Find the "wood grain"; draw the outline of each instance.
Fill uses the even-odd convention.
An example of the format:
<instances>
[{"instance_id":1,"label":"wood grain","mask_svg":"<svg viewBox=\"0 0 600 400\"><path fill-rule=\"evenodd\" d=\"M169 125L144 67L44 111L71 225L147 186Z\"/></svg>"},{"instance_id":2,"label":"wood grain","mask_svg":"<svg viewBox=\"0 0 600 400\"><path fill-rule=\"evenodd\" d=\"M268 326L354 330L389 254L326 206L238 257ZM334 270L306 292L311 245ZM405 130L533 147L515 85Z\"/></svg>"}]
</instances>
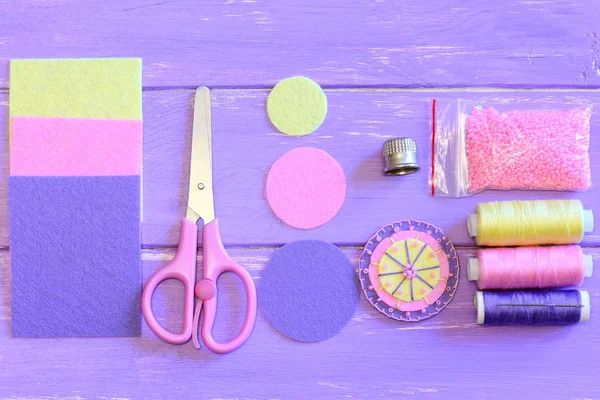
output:
<instances>
[{"instance_id":1,"label":"wood grain","mask_svg":"<svg viewBox=\"0 0 600 400\"><path fill-rule=\"evenodd\" d=\"M127 398L150 399L183 398L219 399L384 398L423 398L448 400L470 398L500 399L521 398L527 392L538 398L574 399L596 398L600 390L600 382L589 375L600 369L600 362L594 349L600 347L600 319L592 317L590 323L564 327L483 327L476 324L472 300L475 286L466 280L465 262L474 250L460 250L461 281L455 298L445 311L428 320L418 323L402 323L383 316L362 297L353 319L338 335L324 342L309 344L290 341L273 329L260 310L253 335L243 347L227 356L216 355L205 349L196 352L191 343L180 346L169 345L156 338L145 325L140 339L14 339L10 337L9 256L5 250L0 253L0 399L53 398L66 399ZM232 337L241 326L245 307L241 282L226 274L219 281L219 306L215 335L220 341ZM182 290L178 285L167 282L154 297L154 308L160 321L172 330L181 325ZM230 254L250 271L258 287L260 305L260 274L273 249L230 249ZM143 280L174 257L173 250L146 250L143 255ZM596 276L585 280L584 288L590 292L593 310L600 308L600 278ZM348 248L343 252L354 261L359 254L359 249ZM596 249L585 249L599 262L600 252Z\"/></svg>"},{"instance_id":2,"label":"wood grain","mask_svg":"<svg viewBox=\"0 0 600 400\"><path fill-rule=\"evenodd\" d=\"M300 239L322 239L344 246L345 255L355 260L364 241L383 224L406 218L422 219L442 227L456 245L471 246L463 221L478 201L553 197L582 199L586 208L599 209L600 188L583 193L487 192L461 200L429 197L430 98L468 97L499 106L552 107L600 103L600 0L490 0L424 2L415 0L206 0L200 1L156 0L87 1L65 0L0 0L0 399L330 399L341 398L366 399L600 399L599 363L600 321L594 316L600 305L600 276L585 279L584 287L592 296L592 318L589 323L566 327L477 327L472 301L474 285L466 281L465 269L454 301L440 315L419 324L400 323L384 317L363 298L352 321L338 336L317 344L292 343L273 329L259 310L255 331L247 344L232 354L221 356L190 345L174 346L163 343L145 327L139 339L13 339L10 335L10 270L7 191L9 59L22 58L94 57L142 57L144 94L144 176L143 281L172 258L187 198L193 87L206 84L212 91L215 194L224 239L233 258L249 269L260 289L260 272L277 245ZM286 151L297 146L312 146L326 150L341 162L349 180L346 204L331 223L309 232L289 228L276 219L263 198L264 182L270 164ZM265 112L267 89L283 78L297 74L310 76L328 89L329 114L319 132L304 138L283 137L270 125ZM421 172L397 179L382 177L381 145L386 138L409 135L418 142ZM219 280L217 339L231 338L242 324L244 301L240 282L228 275ZM182 291L178 283L166 282L153 299L158 318L173 330L181 325ZM600 233L598 229L585 237L586 251L600 261ZM593 133L591 153L593 178L600 176L600 145ZM475 249L459 249L462 266ZM596 111L591 125L596 133L600 118ZM524 91L499 91L495 88L536 89ZM482 86L492 91L464 92Z\"/></svg>"},{"instance_id":3,"label":"wood grain","mask_svg":"<svg viewBox=\"0 0 600 400\"><path fill-rule=\"evenodd\" d=\"M216 211L221 220L222 234L226 245L243 246L279 245L298 239L320 239L343 245L362 245L381 226L400 219L423 220L437 225L449 235L456 245L471 246L475 243L468 236L464 221L479 202L509 199L580 198L586 208L600 209L600 187L596 185L590 191L582 193L558 192L487 192L461 199L431 197L428 183L430 158L430 102L433 97L444 99L465 97L502 107L563 107L590 103L600 107L600 93L564 92L500 92L478 93L456 92L375 92L327 90L329 105L328 117L317 133L302 138L281 136L269 123L265 110L267 91L216 90L212 92L214 181ZM178 241L180 219L185 215L190 153L193 91L188 90L144 91L144 207L143 244L146 248L175 246ZM346 174L348 185L346 202L337 216L327 224L314 230L299 230L285 225L271 211L264 197L265 178L271 164L283 153L298 146L313 146L327 151L339 161ZM382 174L383 160L380 153L384 140L396 136L408 136L416 139L422 170L415 174L403 177L386 177ZM6 140L7 116L6 95L0 96L0 143L2 150L0 176L0 246L8 246L7 186L8 161ZM600 141L592 140L591 156L593 177L600 177ZM583 243L588 246L600 246L600 227L586 236ZM600 113L593 115L592 127L600 126Z\"/></svg>"},{"instance_id":4,"label":"wood grain","mask_svg":"<svg viewBox=\"0 0 600 400\"><path fill-rule=\"evenodd\" d=\"M306 75L329 87L453 87L472 86L539 87L561 86L598 87L600 83L600 4L598 0L579 1L563 0L444 1L322 0L210 0L196 1L156 0L86 1L85 6L78 0L3 0L0 4L0 88L9 87L8 63L11 58L116 57L138 56L144 58L144 86L151 88L191 88L202 84L214 87L269 87L282 78L294 75Z\"/></svg>"}]
</instances>

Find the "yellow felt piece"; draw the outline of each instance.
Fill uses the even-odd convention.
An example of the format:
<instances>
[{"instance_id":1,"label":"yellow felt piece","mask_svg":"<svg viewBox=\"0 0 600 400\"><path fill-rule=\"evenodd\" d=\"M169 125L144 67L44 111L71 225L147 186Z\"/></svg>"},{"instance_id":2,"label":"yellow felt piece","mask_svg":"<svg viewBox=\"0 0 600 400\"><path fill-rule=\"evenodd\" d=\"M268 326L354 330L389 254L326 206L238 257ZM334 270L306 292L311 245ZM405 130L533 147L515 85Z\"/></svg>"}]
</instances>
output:
<instances>
[{"instance_id":1,"label":"yellow felt piece","mask_svg":"<svg viewBox=\"0 0 600 400\"><path fill-rule=\"evenodd\" d=\"M428 295L437 284L439 280L439 268L429 269L440 265L436 254L430 247L420 240L416 239L400 240L387 248L385 255L380 259L379 267L380 281L385 290L396 298L406 302L416 301L421 299ZM417 278L407 279L402 272L405 268L398 263L399 262L406 266L411 265L408 260L407 253L407 248L413 268L417 271L417 275L422 279ZM421 279L427 282L429 285L425 284ZM421 252L424 245L425 249Z\"/></svg>"},{"instance_id":2,"label":"yellow felt piece","mask_svg":"<svg viewBox=\"0 0 600 400\"><path fill-rule=\"evenodd\" d=\"M104 59L46 59L12 60L10 66L10 79L9 102L10 116L23 116L112 119L142 119L142 110L141 59L133 59L106 58Z\"/></svg>"},{"instance_id":3,"label":"yellow felt piece","mask_svg":"<svg viewBox=\"0 0 600 400\"><path fill-rule=\"evenodd\" d=\"M322 123L327 113L327 99L325 94L319 85L311 79L301 76L297 76L285 79L276 84L269 95L267 102L267 109L269 117L274 126L281 132L287 135L296 136L303 136L311 133L317 130Z\"/></svg>"}]
</instances>

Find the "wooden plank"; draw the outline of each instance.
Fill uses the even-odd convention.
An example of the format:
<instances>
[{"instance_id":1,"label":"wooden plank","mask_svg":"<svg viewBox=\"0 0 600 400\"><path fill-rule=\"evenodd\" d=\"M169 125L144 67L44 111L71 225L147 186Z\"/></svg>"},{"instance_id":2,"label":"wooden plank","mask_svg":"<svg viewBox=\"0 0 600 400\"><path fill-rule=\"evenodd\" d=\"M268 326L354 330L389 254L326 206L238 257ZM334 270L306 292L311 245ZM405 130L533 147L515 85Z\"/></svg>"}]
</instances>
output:
<instances>
[{"instance_id":1,"label":"wooden plank","mask_svg":"<svg viewBox=\"0 0 600 400\"><path fill-rule=\"evenodd\" d=\"M9 87L8 64L10 58L109 57L142 57L144 61L144 86L153 88L194 87L202 84L217 87L267 87L284 77L301 74L309 76L326 86L395 87L497 86L524 87L576 86L598 87L600 83L600 33L597 22L600 15L600 1L506 0L499 2L484 0L465 2L449 0L435 2L364 0L331 0L324 3L319 0L213 0L189 2L138 0L80 2L75 0L21 0L1 2L0 10L3 22L0 34L0 88Z\"/></svg>"},{"instance_id":2,"label":"wooden plank","mask_svg":"<svg viewBox=\"0 0 600 400\"><path fill-rule=\"evenodd\" d=\"M465 220L478 202L514 199L580 198L586 207L596 211L600 209L600 189L597 185L587 192L487 192L461 199L431 197L428 183L430 158L430 98L450 99L460 96L499 106L563 107L590 103L600 106L600 93L566 92L502 92L476 93L328 91L329 113L319 132L302 138L279 135L268 121L265 110L267 91L219 90L212 92L213 108L214 178L217 214L221 220L222 234L226 244L238 246L277 245L300 239L320 239L344 245L361 245L380 227L396 220L407 219L423 220L437 225L449 235L456 245L469 246L475 244L467 235ZM175 246L178 240L179 221L185 215L190 153L193 91L189 90L144 91L144 208L143 243L145 247ZM264 182L270 165L286 151L299 146L312 146L326 150L340 162L346 173L348 188L346 201L339 214L328 224L312 230L299 230L287 226L273 215L264 197ZM415 174L403 177L386 177L382 175L383 161L380 154L383 141L394 136L409 136L416 139L422 170ZM0 185L0 246L8 246L7 186L8 163L6 130L8 126L6 94L0 94L0 146L2 150ZM591 159L593 179L600 177L600 142L592 139ZM600 246L600 229L585 236L584 245ZM595 113L592 122L593 131L600 125L600 114Z\"/></svg>"},{"instance_id":3,"label":"wooden plank","mask_svg":"<svg viewBox=\"0 0 600 400\"><path fill-rule=\"evenodd\" d=\"M421 397L449 400L470 397L490 399L522 398L529 392L536 398L578 399L595 398L600 391L600 382L595 378L600 365L595 349L600 345L600 319L593 317L600 304L600 276L586 279L583 287L591 293L593 315L589 323L565 327L483 327L476 324L472 301L475 285L466 281L465 262L473 250L459 250L462 268L460 284L455 298L445 311L429 320L418 323L401 323L384 317L363 298L349 324L335 337L323 342L311 344L292 342L273 329L260 310L253 336L242 348L226 356L213 354L205 348L197 352L190 343L180 346L167 345L156 338L145 325L140 339L14 339L10 337L9 256L5 250L0 253L0 399L40 398L129 398L162 399L166 398L247 399ZM219 308L215 335L220 341L233 337L241 325L245 306L240 281L226 274L219 281ZM182 293L178 285L167 282L154 297L154 308L159 319L173 330L181 324ZM230 255L249 269L258 286L260 304L260 274L273 249L231 249ZM173 257L175 251L148 251L143 254L144 280ZM360 249L344 249L346 255L355 260ZM599 262L600 249L585 249Z\"/></svg>"}]
</instances>

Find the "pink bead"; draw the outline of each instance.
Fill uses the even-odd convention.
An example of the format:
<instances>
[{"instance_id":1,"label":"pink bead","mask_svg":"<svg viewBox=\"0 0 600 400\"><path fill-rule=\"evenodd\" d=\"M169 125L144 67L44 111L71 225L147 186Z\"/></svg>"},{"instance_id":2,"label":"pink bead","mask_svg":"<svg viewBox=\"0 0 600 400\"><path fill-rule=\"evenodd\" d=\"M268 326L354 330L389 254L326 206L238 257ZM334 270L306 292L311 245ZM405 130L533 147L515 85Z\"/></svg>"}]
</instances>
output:
<instances>
[{"instance_id":1,"label":"pink bead","mask_svg":"<svg viewBox=\"0 0 600 400\"><path fill-rule=\"evenodd\" d=\"M536 189L559 190L584 190L589 188L591 184L588 150L590 139L590 108L583 108L564 111L523 111L515 110L501 113L492 108L482 110L476 109L467 117L466 124L467 137L466 148L469 178L468 189L471 193L487 189Z\"/></svg>"}]
</instances>

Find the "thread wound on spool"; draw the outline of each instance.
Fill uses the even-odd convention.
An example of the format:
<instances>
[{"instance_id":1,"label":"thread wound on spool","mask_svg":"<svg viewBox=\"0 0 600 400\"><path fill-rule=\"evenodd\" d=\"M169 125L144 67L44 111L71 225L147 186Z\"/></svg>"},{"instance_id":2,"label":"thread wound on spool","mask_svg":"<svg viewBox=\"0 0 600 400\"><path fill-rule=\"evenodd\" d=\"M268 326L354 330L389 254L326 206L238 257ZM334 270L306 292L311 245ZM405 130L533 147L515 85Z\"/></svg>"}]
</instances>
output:
<instances>
[{"instance_id":1,"label":"thread wound on spool","mask_svg":"<svg viewBox=\"0 0 600 400\"><path fill-rule=\"evenodd\" d=\"M550 247L530 247L482 249L478 251L477 263L470 262L469 268L477 268L477 272L471 272L471 277L476 277L478 289L514 289L537 288L552 288L574 286L580 286L586 274L585 259L582 250L579 246L552 246Z\"/></svg>"},{"instance_id":2,"label":"thread wound on spool","mask_svg":"<svg viewBox=\"0 0 600 400\"><path fill-rule=\"evenodd\" d=\"M477 306L478 316L483 313L484 317L481 323L478 317L478 323L497 325L564 325L585 322L589 319L590 303L585 299L590 297L586 292L575 290L548 290L546 291L491 291L479 292L483 301L477 298Z\"/></svg>"},{"instance_id":3,"label":"thread wound on spool","mask_svg":"<svg viewBox=\"0 0 600 400\"><path fill-rule=\"evenodd\" d=\"M592 256L588 254L584 254L583 259L584 277L591 277L593 274L593 258Z\"/></svg>"},{"instance_id":4,"label":"thread wound on spool","mask_svg":"<svg viewBox=\"0 0 600 400\"><path fill-rule=\"evenodd\" d=\"M568 244L579 243L583 238L585 228L589 228L589 224L581 202L577 200L537 200L535 201L510 201L483 203L478 204L476 208L478 217L476 241L478 245L489 246L522 246L546 244Z\"/></svg>"}]
</instances>

